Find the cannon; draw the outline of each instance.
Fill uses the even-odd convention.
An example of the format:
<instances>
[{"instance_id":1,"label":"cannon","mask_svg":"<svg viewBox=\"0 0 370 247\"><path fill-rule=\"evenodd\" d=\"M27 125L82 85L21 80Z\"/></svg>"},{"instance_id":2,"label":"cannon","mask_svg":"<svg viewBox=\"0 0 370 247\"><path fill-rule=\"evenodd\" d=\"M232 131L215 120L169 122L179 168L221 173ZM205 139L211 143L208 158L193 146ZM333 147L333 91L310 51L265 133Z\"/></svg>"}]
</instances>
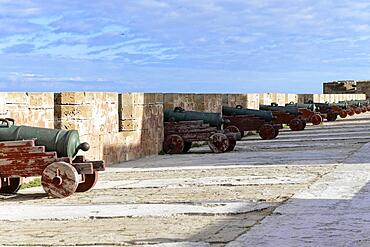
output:
<instances>
[{"instance_id":1,"label":"cannon","mask_svg":"<svg viewBox=\"0 0 370 247\"><path fill-rule=\"evenodd\" d=\"M80 143L78 131L74 130L58 130L25 126L16 126L14 120L9 118L2 118L0 121L0 193L16 193L19 189L22 183L23 177L40 176L43 189L51 196L57 198L63 198L69 196L75 192L85 192L90 190L96 183L98 179L98 171L105 171L105 166L104 161L92 161L86 160L84 156L76 154L79 150L86 151L90 148L88 143Z\"/></svg>"},{"instance_id":2,"label":"cannon","mask_svg":"<svg viewBox=\"0 0 370 247\"><path fill-rule=\"evenodd\" d=\"M348 101L339 101L340 104L346 104L355 109L357 108L357 111L354 111L358 114L360 113L360 110L358 108L360 108L362 113L364 113L368 111L370 111L370 102L367 100L350 100Z\"/></svg>"},{"instance_id":3,"label":"cannon","mask_svg":"<svg viewBox=\"0 0 370 247\"><path fill-rule=\"evenodd\" d=\"M262 139L273 139L277 137L279 133L279 129L282 128L282 124L272 124L272 122L275 118L271 111L267 111L243 108L240 104L234 107L223 106L222 111L224 120L225 119L230 121L224 124L224 128L229 130L233 132L240 132L242 138L244 135L244 131L257 131Z\"/></svg>"},{"instance_id":4,"label":"cannon","mask_svg":"<svg viewBox=\"0 0 370 247\"><path fill-rule=\"evenodd\" d=\"M88 151L90 147L88 143L80 143L78 131L74 130L54 129L43 128L27 126L19 126L15 125L13 119L8 118L1 120L3 125L0 129L0 141L7 141L26 140L35 139L35 145L41 146L45 147L46 151L56 151L59 158L60 157L67 157L74 158L77 154L79 150Z\"/></svg>"},{"instance_id":5,"label":"cannon","mask_svg":"<svg viewBox=\"0 0 370 247\"><path fill-rule=\"evenodd\" d=\"M285 124L289 125L290 129L294 131L297 131L304 130L306 126L306 122L304 118L303 120L302 114L299 110L299 108L295 106L278 106L278 104L274 103L270 104L272 105L260 105L260 110L264 110L271 111L275 119L272 123L279 124Z\"/></svg>"},{"instance_id":6,"label":"cannon","mask_svg":"<svg viewBox=\"0 0 370 247\"><path fill-rule=\"evenodd\" d=\"M288 107L297 107L299 112L301 113L301 119L308 123L312 123L314 125L318 125L322 123L323 121L323 116L320 114L316 112L316 105L312 103L310 104L299 103L290 102L290 103L285 105Z\"/></svg>"},{"instance_id":7,"label":"cannon","mask_svg":"<svg viewBox=\"0 0 370 247\"><path fill-rule=\"evenodd\" d=\"M222 125L225 121L222 117L220 113L203 112L191 111L187 111L180 107L175 107L174 110L165 110L164 113L164 121L167 122L192 121L201 120L206 124L208 124L213 127L217 127L217 129L221 129Z\"/></svg>"},{"instance_id":8,"label":"cannon","mask_svg":"<svg viewBox=\"0 0 370 247\"><path fill-rule=\"evenodd\" d=\"M355 108L351 107L346 103L315 103L316 107L316 111L326 116L327 121L335 121L339 115L341 118L345 118L349 115L352 116L356 113L360 113L363 111L359 108Z\"/></svg>"},{"instance_id":9,"label":"cannon","mask_svg":"<svg viewBox=\"0 0 370 247\"><path fill-rule=\"evenodd\" d=\"M163 151L168 154L172 154L187 153L192 146L192 142L203 141L207 141L212 152L219 153L232 151L236 144L236 140L240 138L240 134L231 132L231 131L221 129L222 125L227 122L219 113L207 113L191 111L187 111L177 106L174 110L164 110L164 134Z\"/></svg>"}]
</instances>

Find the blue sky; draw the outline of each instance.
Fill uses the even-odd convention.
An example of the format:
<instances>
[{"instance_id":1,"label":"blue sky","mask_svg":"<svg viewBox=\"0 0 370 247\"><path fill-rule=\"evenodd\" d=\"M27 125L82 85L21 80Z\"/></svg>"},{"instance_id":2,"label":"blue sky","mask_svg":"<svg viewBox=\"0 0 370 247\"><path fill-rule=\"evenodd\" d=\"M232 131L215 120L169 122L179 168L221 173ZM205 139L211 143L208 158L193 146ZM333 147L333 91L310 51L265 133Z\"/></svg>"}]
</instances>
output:
<instances>
[{"instance_id":1,"label":"blue sky","mask_svg":"<svg viewBox=\"0 0 370 247\"><path fill-rule=\"evenodd\" d=\"M323 81L347 79L370 79L370 1L330 0L288 0L284 1L262 0L107 0L82 1L32 0L0 0L0 91L117 91L198 92L264 92L321 93Z\"/></svg>"}]
</instances>

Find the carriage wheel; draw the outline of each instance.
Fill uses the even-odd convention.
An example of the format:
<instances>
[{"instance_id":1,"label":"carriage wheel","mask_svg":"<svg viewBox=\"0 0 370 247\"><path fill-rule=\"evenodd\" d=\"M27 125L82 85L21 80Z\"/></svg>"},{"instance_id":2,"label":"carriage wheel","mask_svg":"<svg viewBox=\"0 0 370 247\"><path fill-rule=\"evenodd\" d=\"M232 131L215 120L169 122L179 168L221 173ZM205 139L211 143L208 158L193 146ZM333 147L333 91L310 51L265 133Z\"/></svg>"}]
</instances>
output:
<instances>
[{"instance_id":1,"label":"carriage wheel","mask_svg":"<svg viewBox=\"0 0 370 247\"><path fill-rule=\"evenodd\" d=\"M347 110L347 112L349 116L353 116L355 113L353 109L351 108Z\"/></svg>"},{"instance_id":2,"label":"carriage wheel","mask_svg":"<svg viewBox=\"0 0 370 247\"><path fill-rule=\"evenodd\" d=\"M354 110L356 114L361 114L362 112L361 108L360 107L356 107Z\"/></svg>"},{"instance_id":3,"label":"carriage wheel","mask_svg":"<svg viewBox=\"0 0 370 247\"><path fill-rule=\"evenodd\" d=\"M347 111L343 110L342 110L339 115L341 118L346 118L348 114Z\"/></svg>"},{"instance_id":4,"label":"carriage wheel","mask_svg":"<svg viewBox=\"0 0 370 247\"><path fill-rule=\"evenodd\" d=\"M1 178L1 184L0 193L12 194L17 192L20 188L22 184L23 180L23 178L19 177L10 177L8 178Z\"/></svg>"},{"instance_id":5,"label":"carriage wheel","mask_svg":"<svg viewBox=\"0 0 370 247\"><path fill-rule=\"evenodd\" d=\"M313 114L315 115L311 116L310 121L313 125L317 125L321 124L322 120L322 117L318 114Z\"/></svg>"},{"instance_id":6,"label":"carriage wheel","mask_svg":"<svg viewBox=\"0 0 370 247\"><path fill-rule=\"evenodd\" d=\"M243 131L241 131L240 134L241 134L241 138L243 138L245 136L245 132Z\"/></svg>"},{"instance_id":7,"label":"carriage wheel","mask_svg":"<svg viewBox=\"0 0 370 247\"><path fill-rule=\"evenodd\" d=\"M260 127L259 132L260 137L265 140L274 139L276 134L276 131L274 127L270 124L265 124Z\"/></svg>"},{"instance_id":8,"label":"carriage wheel","mask_svg":"<svg viewBox=\"0 0 370 247\"><path fill-rule=\"evenodd\" d=\"M331 122L336 120L338 115L337 114L333 112L329 112L328 114L327 112L327 121L330 121Z\"/></svg>"},{"instance_id":9,"label":"carriage wheel","mask_svg":"<svg viewBox=\"0 0 370 247\"><path fill-rule=\"evenodd\" d=\"M190 150L192 146L192 142L184 142L184 147L182 152L185 153L186 153Z\"/></svg>"},{"instance_id":10,"label":"carriage wheel","mask_svg":"<svg viewBox=\"0 0 370 247\"><path fill-rule=\"evenodd\" d=\"M178 154L183 152L184 148L184 142L183 138L179 135L173 134L174 135L169 135L165 140L163 146L163 151L168 154Z\"/></svg>"},{"instance_id":11,"label":"carriage wheel","mask_svg":"<svg viewBox=\"0 0 370 247\"><path fill-rule=\"evenodd\" d=\"M275 133L273 139L275 139L279 134L279 130L280 132L279 128L274 126Z\"/></svg>"},{"instance_id":12,"label":"carriage wheel","mask_svg":"<svg viewBox=\"0 0 370 247\"><path fill-rule=\"evenodd\" d=\"M240 133L241 133L238 127L234 126L235 125L231 125L225 128L225 130L227 130L231 132L232 133L238 133L236 134ZM236 139L239 140L241 139L241 134L240 134L240 138Z\"/></svg>"},{"instance_id":13,"label":"carriage wheel","mask_svg":"<svg viewBox=\"0 0 370 247\"><path fill-rule=\"evenodd\" d=\"M229 139L229 145L226 151L226 152L230 152L233 151L236 145L236 142L238 141L231 139Z\"/></svg>"},{"instance_id":14,"label":"carriage wheel","mask_svg":"<svg viewBox=\"0 0 370 247\"><path fill-rule=\"evenodd\" d=\"M303 124L302 128L300 129L303 130L306 128L307 122L305 120L301 120Z\"/></svg>"},{"instance_id":15,"label":"carriage wheel","mask_svg":"<svg viewBox=\"0 0 370 247\"><path fill-rule=\"evenodd\" d=\"M294 119L290 121L289 126L292 131L299 131L303 129L304 129L304 124L302 120L298 119Z\"/></svg>"},{"instance_id":16,"label":"carriage wheel","mask_svg":"<svg viewBox=\"0 0 370 247\"><path fill-rule=\"evenodd\" d=\"M209 138L208 144L211 150L216 153L222 153L227 151L230 145L229 140L225 134L220 133L216 133L212 135Z\"/></svg>"},{"instance_id":17,"label":"carriage wheel","mask_svg":"<svg viewBox=\"0 0 370 247\"><path fill-rule=\"evenodd\" d=\"M367 111L367 107L363 106L364 107L361 107L363 113L366 113Z\"/></svg>"},{"instance_id":18,"label":"carriage wheel","mask_svg":"<svg viewBox=\"0 0 370 247\"><path fill-rule=\"evenodd\" d=\"M82 179L83 177L84 182L78 184L78 186L76 190L76 192L86 192L92 189L95 185L98 180L98 171L97 173L95 170L93 174L82 174Z\"/></svg>"},{"instance_id":19,"label":"carriage wheel","mask_svg":"<svg viewBox=\"0 0 370 247\"><path fill-rule=\"evenodd\" d=\"M43 172L41 179L41 182L44 190L51 196L57 198L64 198L69 196L75 192L78 186L79 180L79 176L76 169L71 165L65 162L54 162L46 167Z\"/></svg>"}]
</instances>

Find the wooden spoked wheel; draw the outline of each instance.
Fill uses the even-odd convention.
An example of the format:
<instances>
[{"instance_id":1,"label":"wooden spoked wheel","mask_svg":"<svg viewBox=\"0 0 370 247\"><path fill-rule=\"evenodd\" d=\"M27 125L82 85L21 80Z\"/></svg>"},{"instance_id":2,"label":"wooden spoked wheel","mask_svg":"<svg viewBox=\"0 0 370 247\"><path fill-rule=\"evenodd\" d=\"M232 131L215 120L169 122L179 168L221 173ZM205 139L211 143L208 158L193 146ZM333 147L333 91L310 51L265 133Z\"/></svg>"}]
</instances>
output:
<instances>
[{"instance_id":1,"label":"wooden spoked wheel","mask_svg":"<svg viewBox=\"0 0 370 247\"><path fill-rule=\"evenodd\" d=\"M279 130L280 132L279 127L275 126L274 125L275 135L274 133L274 138L272 139L275 139L279 134Z\"/></svg>"},{"instance_id":2,"label":"wooden spoked wheel","mask_svg":"<svg viewBox=\"0 0 370 247\"><path fill-rule=\"evenodd\" d=\"M239 129L239 128L233 125L231 125L225 128L225 130L227 130L231 132L232 133L237 133L237 134L241 133ZM241 138L241 134L238 136L238 140L242 139Z\"/></svg>"},{"instance_id":3,"label":"wooden spoked wheel","mask_svg":"<svg viewBox=\"0 0 370 247\"><path fill-rule=\"evenodd\" d=\"M343 110L342 110L339 115L341 118L346 118L348 114L347 111Z\"/></svg>"},{"instance_id":4,"label":"wooden spoked wheel","mask_svg":"<svg viewBox=\"0 0 370 247\"><path fill-rule=\"evenodd\" d=\"M236 145L236 142L238 141L231 139L229 139L229 145L226 151L226 152L230 152L233 151Z\"/></svg>"},{"instance_id":5,"label":"wooden spoked wheel","mask_svg":"<svg viewBox=\"0 0 370 247\"><path fill-rule=\"evenodd\" d=\"M94 173L92 174L82 174L82 181L84 182L79 183L77 188L76 191L77 192L86 192L92 189L95 185L98 180L98 172L94 171Z\"/></svg>"},{"instance_id":6,"label":"wooden spoked wheel","mask_svg":"<svg viewBox=\"0 0 370 247\"><path fill-rule=\"evenodd\" d=\"M290 121L289 126L292 131L299 131L303 129L304 129L304 124L302 120L298 119L294 119Z\"/></svg>"},{"instance_id":7,"label":"wooden spoked wheel","mask_svg":"<svg viewBox=\"0 0 370 247\"><path fill-rule=\"evenodd\" d=\"M276 136L276 131L274 127L270 124L264 124L259 130L259 134L262 139L267 140L274 139Z\"/></svg>"},{"instance_id":8,"label":"wooden spoked wheel","mask_svg":"<svg viewBox=\"0 0 370 247\"><path fill-rule=\"evenodd\" d=\"M317 125L321 124L322 120L322 118L319 114L315 114L311 116L310 121L313 125Z\"/></svg>"},{"instance_id":9,"label":"wooden spoked wheel","mask_svg":"<svg viewBox=\"0 0 370 247\"><path fill-rule=\"evenodd\" d=\"M168 154L179 154L183 152L185 143L184 142L183 138L179 135L174 134L166 137L166 138L163 145L163 151Z\"/></svg>"},{"instance_id":10,"label":"wooden spoked wheel","mask_svg":"<svg viewBox=\"0 0 370 247\"><path fill-rule=\"evenodd\" d=\"M353 116L355 113L353 109L354 108L351 108L347 110L347 112L349 116Z\"/></svg>"},{"instance_id":11,"label":"wooden spoked wheel","mask_svg":"<svg viewBox=\"0 0 370 247\"><path fill-rule=\"evenodd\" d=\"M22 184L23 180L23 178L19 177L10 177L8 178L1 178L1 184L0 193L12 194L17 192L20 188Z\"/></svg>"},{"instance_id":12,"label":"wooden spoked wheel","mask_svg":"<svg viewBox=\"0 0 370 247\"><path fill-rule=\"evenodd\" d=\"M44 190L51 196L57 198L64 198L69 196L73 194L76 190L78 186L79 182L79 175L76 169L71 165L65 162L54 162L46 167L43 172L41 179L41 182Z\"/></svg>"},{"instance_id":13,"label":"wooden spoked wheel","mask_svg":"<svg viewBox=\"0 0 370 247\"><path fill-rule=\"evenodd\" d=\"M228 137L224 134L220 133L216 133L212 135L209 138L208 144L211 150L216 153L222 153L227 151L230 145Z\"/></svg>"},{"instance_id":14,"label":"wooden spoked wheel","mask_svg":"<svg viewBox=\"0 0 370 247\"><path fill-rule=\"evenodd\" d=\"M331 122L336 120L338 115L336 113L332 112L328 112L327 115L327 121L330 121Z\"/></svg>"},{"instance_id":15,"label":"wooden spoked wheel","mask_svg":"<svg viewBox=\"0 0 370 247\"><path fill-rule=\"evenodd\" d=\"M354 111L355 111L356 114L361 114L362 113L362 109L360 107L356 107Z\"/></svg>"}]
</instances>

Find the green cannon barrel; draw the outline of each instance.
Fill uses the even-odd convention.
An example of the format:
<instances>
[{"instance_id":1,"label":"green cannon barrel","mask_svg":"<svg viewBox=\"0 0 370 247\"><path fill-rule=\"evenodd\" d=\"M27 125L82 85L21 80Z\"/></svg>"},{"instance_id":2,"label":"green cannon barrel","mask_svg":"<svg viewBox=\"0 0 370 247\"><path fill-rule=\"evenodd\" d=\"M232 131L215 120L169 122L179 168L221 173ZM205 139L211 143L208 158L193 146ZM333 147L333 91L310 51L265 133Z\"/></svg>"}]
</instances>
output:
<instances>
[{"instance_id":1,"label":"green cannon barrel","mask_svg":"<svg viewBox=\"0 0 370 247\"><path fill-rule=\"evenodd\" d=\"M26 126L18 126L14 125L14 120L10 119L0 119L0 141L5 141L28 140L35 139L35 144L39 146L45 146L45 151L53 151L57 152L58 157L67 157L74 158L79 150L86 151L90 148L89 144L85 142L80 144L79 134L77 130L73 130L53 129L34 127Z\"/></svg>"},{"instance_id":2,"label":"green cannon barrel","mask_svg":"<svg viewBox=\"0 0 370 247\"><path fill-rule=\"evenodd\" d=\"M221 128L221 126L225 121L222 117L220 113L201 112L191 111L186 111L179 107L177 107L173 110L165 110L164 113L164 121L167 122L176 121L174 122L183 121L188 121L203 120L203 121L211 126Z\"/></svg>"},{"instance_id":3,"label":"green cannon barrel","mask_svg":"<svg viewBox=\"0 0 370 247\"><path fill-rule=\"evenodd\" d=\"M299 108L296 106L279 106L276 104L272 103L271 105L260 105L260 110L266 110L274 112L274 111L285 112L291 114L295 116L297 116L301 113L299 113Z\"/></svg>"},{"instance_id":4,"label":"green cannon barrel","mask_svg":"<svg viewBox=\"0 0 370 247\"><path fill-rule=\"evenodd\" d=\"M291 106L295 107L308 109L312 111L315 111L316 107L316 105L312 103L290 103L285 105L286 106Z\"/></svg>"},{"instance_id":5,"label":"green cannon barrel","mask_svg":"<svg viewBox=\"0 0 370 247\"><path fill-rule=\"evenodd\" d=\"M321 108L329 108L335 106L336 106L343 109L347 109L349 105L348 104L347 102L341 102L337 103L315 103L316 107Z\"/></svg>"},{"instance_id":6,"label":"green cannon barrel","mask_svg":"<svg viewBox=\"0 0 370 247\"><path fill-rule=\"evenodd\" d=\"M259 110L243 108L240 106L234 107L236 108L232 107L223 106L222 111L223 115L232 116L238 115L242 115L253 116L261 118L268 122L271 122L273 119L273 115L271 111Z\"/></svg>"},{"instance_id":7,"label":"green cannon barrel","mask_svg":"<svg viewBox=\"0 0 370 247\"><path fill-rule=\"evenodd\" d=\"M339 103L347 103L349 105L354 105L358 106L369 105L370 103L368 100L351 100L347 101L339 101Z\"/></svg>"}]
</instances>

